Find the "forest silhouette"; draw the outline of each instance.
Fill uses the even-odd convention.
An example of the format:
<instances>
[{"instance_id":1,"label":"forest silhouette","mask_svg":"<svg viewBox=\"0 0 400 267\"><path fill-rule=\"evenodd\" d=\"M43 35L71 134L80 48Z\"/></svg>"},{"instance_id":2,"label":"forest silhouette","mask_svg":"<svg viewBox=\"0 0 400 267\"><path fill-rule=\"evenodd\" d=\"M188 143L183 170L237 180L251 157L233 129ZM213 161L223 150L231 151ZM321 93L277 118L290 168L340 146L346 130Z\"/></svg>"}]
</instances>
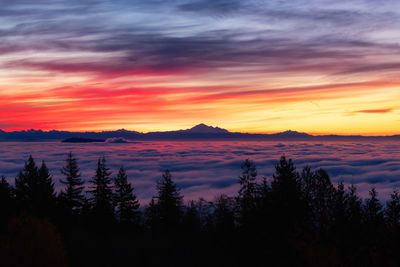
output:
<instances>
[{"instance_id":1,"label":"forest silhouette","mask_svg":"<svg viewBox=\"0 0 400 267\"><path fill-rule=\"evenodd\" d=\"M113 176L104 157L99 159L93 176L86 186L79 169L78 160L69 152L64 165L59 167L64 177L60 181L64 188L56 193L52 176L44 161L38 166L31 155L15 179L14 185L10 185L3 176L0 181L0 266L222 266L398 266L400 262L400 193L395 189L385 204L379 201L377 191L372 187L367 198L363 199L358 195L356 186L352 185L346 188L343 183L333 184L327 172L322 169L313 170L307 166L298 172L293 161L282 156L276 165L274 175L269 178L260 178L255 163L249 160L243 162L238 180L239 190L235 196L219 195L213 201L199 200L186 202L168 170L163 173L156 185L157 193L147 205L141 206L133 186L129 183L127 174L122 166Z\"/></svg>"}]
</instances>

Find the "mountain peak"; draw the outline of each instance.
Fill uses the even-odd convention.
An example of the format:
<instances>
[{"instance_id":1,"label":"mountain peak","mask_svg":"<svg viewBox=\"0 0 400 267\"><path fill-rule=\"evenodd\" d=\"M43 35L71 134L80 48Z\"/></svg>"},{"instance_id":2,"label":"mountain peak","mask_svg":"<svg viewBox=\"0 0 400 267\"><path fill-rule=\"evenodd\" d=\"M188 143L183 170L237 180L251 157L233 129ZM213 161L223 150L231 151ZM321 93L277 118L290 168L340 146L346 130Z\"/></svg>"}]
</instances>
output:
<instances>
[{"instance_id":1,"label":"mountain peak","mask_svg":"<svg viewBox=\"0 0 400 267\"><path fill-rule=\"evenodd\" d=\"M188 132L199 133L227 133L229 132L225 129L221 129L223 128L209 126L203 123L201 123L187 130Z\"/></svg>"},{"instance_id":2,"label":"mountain peak","mask_svg":"<svg viewBox=\"0 0 400 267\"><path fill-rule=\"evenodd\" d=\"M282 132L276 134L274 135L285 137L303 137L310 136L309 134L301 132L289 130Z\"/></svg>"}]
</instances>

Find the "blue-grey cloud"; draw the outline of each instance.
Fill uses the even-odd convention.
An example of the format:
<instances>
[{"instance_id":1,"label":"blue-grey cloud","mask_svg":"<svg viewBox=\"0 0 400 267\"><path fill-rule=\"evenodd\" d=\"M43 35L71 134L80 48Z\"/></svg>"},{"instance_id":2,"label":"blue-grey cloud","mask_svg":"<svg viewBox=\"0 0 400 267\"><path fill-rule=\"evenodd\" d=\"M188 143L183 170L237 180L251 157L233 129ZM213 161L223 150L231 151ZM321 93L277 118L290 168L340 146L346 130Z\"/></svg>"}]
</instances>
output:
<instances>
[{"instance_id":1,"label":"blue-grey cloud","mask_svg":"<svg viewBox=\"0 0 400 267\"><path fill-rule=\"evenodd\" d=\"M370 71L394 70L398 63L370 61L365 58L373 51L376 55L383 56L397 55L398 49L397 41L383 30L396 32L400 23L400 15L388 4L377 7L375 4L353 0L342 3L334 3L330 1L294 1L289 4L278 1L238 1L217 0L167 1L62 1L50 1L6 1L0 8L0 14L5 14L4 18L5 22L0 30L3 42L0 48L0 54L22 52L66 52L83 51L116 54L112 59L87 58L75 59L65 58L35 61L27 58L11 60L2 67L45 69L66 72L89 71L98 73L131 71L137 69L171 69L208 70L236 66L251 66L270 72L317 72L322 70L333 75L348 75ZM383 34L386 38L375 37Z\"/></svg>"}]
</instances>

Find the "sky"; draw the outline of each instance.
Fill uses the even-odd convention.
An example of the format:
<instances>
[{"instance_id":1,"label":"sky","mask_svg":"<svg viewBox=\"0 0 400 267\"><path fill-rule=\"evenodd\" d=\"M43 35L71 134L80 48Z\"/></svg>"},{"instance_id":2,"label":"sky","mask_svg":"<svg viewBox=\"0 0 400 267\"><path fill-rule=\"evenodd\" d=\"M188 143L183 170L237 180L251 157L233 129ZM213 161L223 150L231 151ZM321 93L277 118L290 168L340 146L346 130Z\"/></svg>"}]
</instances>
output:
<instances>
[{"instance_id":1,"label":"sky","mask_svg":"<svg viewBox=\"0 0 400 267\"><path fill-rule=\"evenodd\" d=\"M272 133L290 129L315 134L340 134L391 135L400 133L400 2L396 0L377 1L365 0L334 1L326 0L295 0L291 1L261 0L148 0L144 1L130 0L35 0L0 1L0 129L8 131L28 129L90 131L119 129L123 128L145 132L184 129L199 123L204 123L236 131L256 133Z\"/></svg>"}]
</instances>

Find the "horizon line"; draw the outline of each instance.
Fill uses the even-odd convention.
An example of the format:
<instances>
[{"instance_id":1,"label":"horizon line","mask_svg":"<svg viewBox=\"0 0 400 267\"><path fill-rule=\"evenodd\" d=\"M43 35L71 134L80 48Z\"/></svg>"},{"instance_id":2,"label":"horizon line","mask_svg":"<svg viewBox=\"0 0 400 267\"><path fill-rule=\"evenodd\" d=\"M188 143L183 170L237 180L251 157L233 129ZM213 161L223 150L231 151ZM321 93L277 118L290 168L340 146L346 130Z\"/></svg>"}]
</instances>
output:
<instances>
[{"instance_id":1,"label":"horizon line","mask_svg":"<svg viewBox=\"0 0 400 267\"><path fill-rule=\"evenodd\" d=\"M335 136L358 137L389 137L396 136L400 135L400 133L386 134L370 134L372 135L355 133L350 134L334 133L324 133L312 132L312 133L301 131L289 129L281 131L273 132L254 132L236 131L232 131L228 129L217 126L213 126L201 123L185 129L168 130L162 131L163 130L146 131L142 131L134 130L123 128L114 129L92 130L71 130L49 129L37 129L33 128L21 130L8 131L6 130L0 129L0 131L7 133L23 132L36 131L49 132L56 131L60 132L81 133L95 133L110 132L121 131L136 132L141 134L145 134L159 132L169 132L189 130L195 127L200 125L204 125L208 127L217 128L224 130L226 130L230 133L250 134L257 135L270 135L288 132L294 132L302 134L305 134L316 137L321 136Z\"/></svg>"}]
</instances>

